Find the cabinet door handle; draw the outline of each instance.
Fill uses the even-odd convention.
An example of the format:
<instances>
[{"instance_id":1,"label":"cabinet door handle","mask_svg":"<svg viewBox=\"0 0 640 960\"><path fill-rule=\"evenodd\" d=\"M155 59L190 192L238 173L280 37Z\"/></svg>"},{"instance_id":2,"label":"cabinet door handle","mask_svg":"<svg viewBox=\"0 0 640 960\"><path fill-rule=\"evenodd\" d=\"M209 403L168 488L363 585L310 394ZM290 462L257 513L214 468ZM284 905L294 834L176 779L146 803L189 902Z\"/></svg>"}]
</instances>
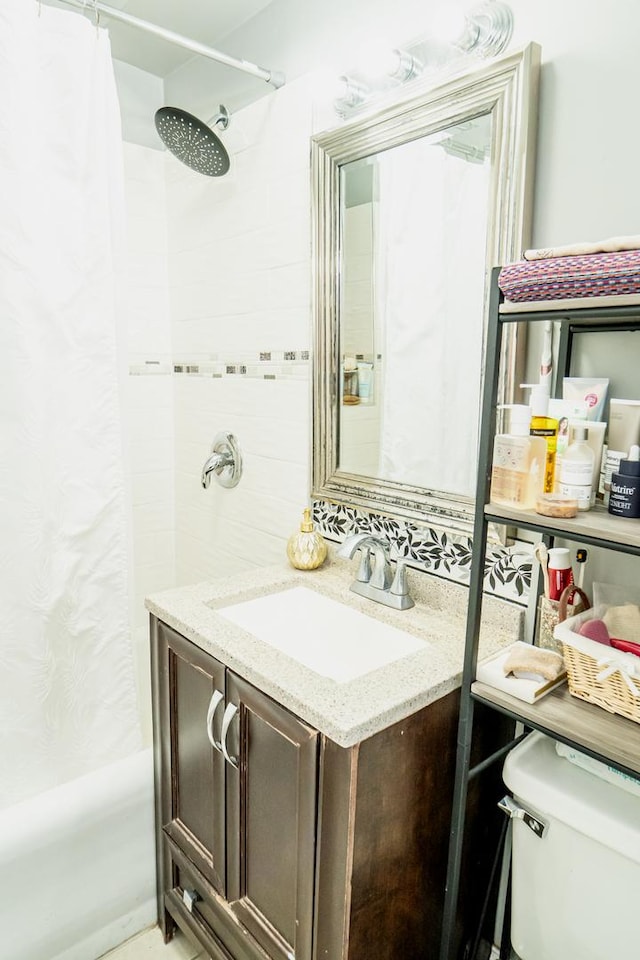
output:
<instances>
[{"instance_id":1,"label":"cabinet door handle","mask_svg":"<svg viewBox=\"0 0 640 960\"><path fill-rule=\"evenodd\" d=\"M238 767L238 758L230 755L227 749L226 741L230 725L234 717L237 712L238 708L234 703L227 703L223 717L221 736L221 746L222 752L227 762L237 769Z\"/></svg>"},{"instance_id":2,"label":"cabinet door handle","mask_svg":"<svg viewBox=\"0 0 640 960\"><path fill-rule=\"evenodd\" d=\"M197 891L194 889L184 889L182 898L184 904L189 912L189 913L193 913L194 906L201 898Z\"/></svg>"},{"instance_id":3,"label":"cabinet door handle","mask_svg":"<svg viewBox=\"0 0 640 960\"><path fill-rule=\"evenodd\" d=\"M213 724L216 712L218 707L224 698L224 694L216 689L213 694L210 701L207 713L206 724L206 728L207 736L212 746L219 752L223 752L222 743L216 740L213 731Z\"/></svg>"}]
</instances>

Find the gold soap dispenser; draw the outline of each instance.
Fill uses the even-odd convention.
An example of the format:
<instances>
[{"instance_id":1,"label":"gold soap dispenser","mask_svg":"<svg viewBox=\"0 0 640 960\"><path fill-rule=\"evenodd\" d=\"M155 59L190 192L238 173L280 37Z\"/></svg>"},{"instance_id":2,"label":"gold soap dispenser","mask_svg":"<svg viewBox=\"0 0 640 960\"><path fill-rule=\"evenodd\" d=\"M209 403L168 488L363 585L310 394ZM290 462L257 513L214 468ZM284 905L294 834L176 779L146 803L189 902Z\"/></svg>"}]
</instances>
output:
<instances>
[{"instance_id":1,"label":"gold soap dispenser","mask_svg":"<svg viewBox=\"0 0 640 960\"><path fill-rule=\"evenodd\" d=\"M314 530L314 526L309 508L304 508L303 519L299 530L290 537L287 544L287 557L294 568L304 570L311 570L320 567L326 558L327 554L327 545L320 533Z\"/></svg>"}]
</instances>

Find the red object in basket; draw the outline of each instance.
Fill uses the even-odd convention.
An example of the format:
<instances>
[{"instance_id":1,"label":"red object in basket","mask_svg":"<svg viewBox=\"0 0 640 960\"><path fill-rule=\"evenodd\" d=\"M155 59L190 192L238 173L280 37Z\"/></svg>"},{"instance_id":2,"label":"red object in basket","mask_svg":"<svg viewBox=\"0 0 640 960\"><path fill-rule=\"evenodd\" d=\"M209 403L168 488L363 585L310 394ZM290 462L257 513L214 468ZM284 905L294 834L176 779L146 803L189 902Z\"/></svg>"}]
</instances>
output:
<instances>
[{"instance_id":1,"label":"red object in basket","mask_svg":"<svg viewBox=\"0 0 640 960\"><path fill-rule=\"evenodd\" d=\"M630 653L640 657L640 644L631 641L610 637L610 644L612 647L621 651Z\"/></svg>"},{"instance_id":2,"label":"red object in basket","mask_svg":"<svg viewBox=\"0 0 640 960\"><path fill-rule=\"evenodd\" d=\"M548 564L549 598L552 600L559 600L564 590L570 585L574 583L573 574L570 559L570 551L566 548L549 548L548 553Z\"/></svg>"}]
</instances>

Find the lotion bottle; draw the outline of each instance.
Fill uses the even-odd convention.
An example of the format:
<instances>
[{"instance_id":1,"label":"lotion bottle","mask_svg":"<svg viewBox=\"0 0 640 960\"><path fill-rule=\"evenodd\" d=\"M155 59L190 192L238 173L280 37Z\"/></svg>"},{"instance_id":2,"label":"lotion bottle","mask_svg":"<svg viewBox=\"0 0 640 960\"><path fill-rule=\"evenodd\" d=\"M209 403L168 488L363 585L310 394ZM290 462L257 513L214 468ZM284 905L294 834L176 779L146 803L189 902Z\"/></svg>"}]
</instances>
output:
<instances>
[{"instance_id":1,"label":"lotion bottle","mask_svg":"<svg viewBox=\"0 0 640 960\"><path fill-rule=\"evenodd\" d=\"M541 492L546 454L546 444L544 440L530 436L530 408L525 405L506 405L500 409L506 409L511 417L507 432L496 435L494 441L491 481L491 499L494 503L517 509L534 509L538 496Z\"/></svg>"},{"instance_id":2,"label":"lotion bottle","mask_svg":"<svg viewBox=\"0 0 640 960\"><path fill-rule=\"evenodd\" d=\"M573 439L565 451L560 466L560 477L559 492L563 495L577 500L579 510L584 511L589 510L591 505L594 464L595 457L593 449L588 444L588 430L586 426L573 426Z\"/></svg>"},{"instance_id":3,"label":"lotion bottle","mask_svg":"<svg viewBox=\"0 0 640 960\"><path fill-rule=\"evenodd\" d=\"M531 436L543 438L546 444L546 453L543 486L543 493L553 493L555 476L555 462L558 428L558 420L548 416L549 394L547 386L538 384L521 384L521 388L527 388L531 389L530 402L531 411L530 432Z\"/></svg>"}]
</instances>

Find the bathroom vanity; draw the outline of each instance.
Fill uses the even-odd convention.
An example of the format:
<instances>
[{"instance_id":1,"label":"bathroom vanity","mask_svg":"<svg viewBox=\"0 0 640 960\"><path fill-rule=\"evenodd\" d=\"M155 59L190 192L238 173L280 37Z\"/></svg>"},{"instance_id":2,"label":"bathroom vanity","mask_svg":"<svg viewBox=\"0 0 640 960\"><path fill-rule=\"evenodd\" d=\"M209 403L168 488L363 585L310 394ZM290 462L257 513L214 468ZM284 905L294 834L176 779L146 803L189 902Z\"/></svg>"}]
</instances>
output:
<instances>
[{"instance_id":1,"label":"bathroom vanity","mask_svg":"<svg viewBox=\"0 0 640 960\"><path fill-rule=\"evenodd\" d=\"M453 782L464 617L465 588L424 577L416 578L432 586L429 607L419 598L415 609L400 614L350 594L348 567L333 565L312 575L277 569L166 592L150 598L154 717L159 921L167 941L177 925L216 960L410 960L438 955ZM348 666L336 675L333 663L307 666L314 633L291 605L302 589L320 595L320 632L341 633L330 617L343 616L345 628L340 647L360 646L362 667ZM283 614L278 638L268 643L229 619L247 606L260 616L262 599L269 602L269 622ZM497 602L484 641L487 653L513 640L520 614ZM483 730L479 749L485 751L504 736L497 716ZM482 831L477 831L473 862L483 863ZM389 631L386 663L375 630ZM296 639L291 647L281 637L287 631ZM485 819L477 803L471 819ZM369 640L376 667L366 657Z\"/></svg>"}]
</instances>

